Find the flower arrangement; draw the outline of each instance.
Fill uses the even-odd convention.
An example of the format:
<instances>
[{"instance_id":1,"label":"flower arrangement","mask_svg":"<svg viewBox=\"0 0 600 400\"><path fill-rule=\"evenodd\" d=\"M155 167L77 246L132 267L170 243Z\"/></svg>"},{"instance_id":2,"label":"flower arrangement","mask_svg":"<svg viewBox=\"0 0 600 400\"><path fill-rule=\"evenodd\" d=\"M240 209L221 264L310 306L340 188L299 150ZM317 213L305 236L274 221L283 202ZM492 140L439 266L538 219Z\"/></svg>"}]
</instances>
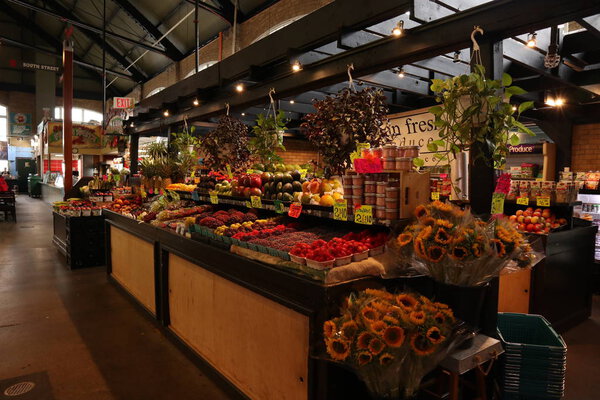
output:
<instances>
[{"instance_id":1,"label":"flower arrangement","mask_svg":"<svg viewBox=\"0 0 600 400\"><path fill-rule=\"evenodd\" d=\"M349 296L341 316L325 322L323 328L324 339L328 356L334 361L342 363L353 368L365 383L372 394L385 398L397 398L401 396L411 396L416 392L423 376L437 364L447 353L451 347L458 344L459 332L452 310L444 304L433 302L423 296L407 293L393 294L383 290L368 289Z\"/></svg>"},{"instance_id":2,"label":"flower arrangement","mask_svg":"<svg viewBox=\"0 0 600 400\"><path fill-rule=\"evenodd\" d=\"M539 255L533 252L528 242L507 220L495 219L487 223L475 217L468 211L464 211L452 204L436 201L428 205L420 205L415 210L416 220L397 236L392 247L396 250L404 264L408 264L420 272L429 275L438 282L462 286L478 286L486 283L506 268L506 272L512 272L531 265Z\"/></svg>"}]
</instances>

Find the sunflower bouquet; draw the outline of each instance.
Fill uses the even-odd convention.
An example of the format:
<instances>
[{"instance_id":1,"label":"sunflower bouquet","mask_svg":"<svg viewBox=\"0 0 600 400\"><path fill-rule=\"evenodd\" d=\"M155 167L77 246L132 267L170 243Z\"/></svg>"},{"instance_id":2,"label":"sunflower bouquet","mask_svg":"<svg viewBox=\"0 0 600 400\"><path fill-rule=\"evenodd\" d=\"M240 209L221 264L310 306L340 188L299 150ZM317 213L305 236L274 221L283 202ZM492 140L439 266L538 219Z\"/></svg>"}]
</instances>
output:
<instances>
[{"instance_id":1,"label":"sunflower bouquet","mask_svg":"<svg viewBox=\"0 0 600 400\"><path fill-rule=\"evenodd\" d=\"M370 392L379 398L397 399L414 395L424 375L434 368L447 354L450 349L458 345L463 337L452 312L445 304L433 302L423 296L407 293L394 294L381 290L368 289L349 296L341 316L325 322L323 332L327 352L331 360L344 364L352 368L365 383Z\"/></svg>"},{"instance_id":2,"label":"sunflower bouquet","mask_svg":"<svg viewBox=\"0 0 600 400\"><path fill-rule=\"evenodd\" d=\"M471 213L451 204L436 201L430 204L418 206L415 210L415 221L404 229L395 239L392 248L396 250L402 264L411 266L419 272L430 276L438 282L462 286L482 286L498 275L506 268L505 272L511 272L531 265L539 255L532 252L527 240L505 220L493 220L487 223L475 217Z\"/></svg>"}]
</instances>

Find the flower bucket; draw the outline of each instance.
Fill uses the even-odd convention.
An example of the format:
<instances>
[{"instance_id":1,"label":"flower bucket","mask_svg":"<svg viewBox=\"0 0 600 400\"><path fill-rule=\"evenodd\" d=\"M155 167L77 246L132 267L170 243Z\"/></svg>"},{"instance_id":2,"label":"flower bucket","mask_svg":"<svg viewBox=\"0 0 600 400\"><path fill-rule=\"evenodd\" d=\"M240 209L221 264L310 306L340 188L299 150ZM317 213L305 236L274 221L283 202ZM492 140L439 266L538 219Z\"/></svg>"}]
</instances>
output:
<instances>
[{"instance_id":1,"label":"flower bucket","mask_svg":"<svg viewBox=\"0 0 600 400\"><path fill-rule=\"evenodd\" d=\"M447 304L453 310L455 317L465 322L474 328L482 328L482 311L490 283L480 286L460 286L442 283L438 282L434 282L434 291L433 296L435 301Z\"/></svg>"}]
</instances>

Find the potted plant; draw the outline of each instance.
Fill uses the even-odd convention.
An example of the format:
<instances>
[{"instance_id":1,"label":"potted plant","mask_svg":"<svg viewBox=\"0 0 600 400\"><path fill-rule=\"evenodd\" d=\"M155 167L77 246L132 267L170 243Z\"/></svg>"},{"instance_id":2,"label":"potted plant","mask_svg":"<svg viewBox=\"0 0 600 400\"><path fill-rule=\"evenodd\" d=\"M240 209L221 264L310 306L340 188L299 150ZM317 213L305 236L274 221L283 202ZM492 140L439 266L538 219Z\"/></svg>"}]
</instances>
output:
<instances>
[{"instance_id":1,"label":"potted plant","mask_svg":"<svg viewBox=\"0 0 600 400\"><path fill-rule=\"evenodd\" d=\"M436 101L442 104L433 107L429 110L435 117L435 125L439 130L439 139L428 144L428 150L435 153L434 157L438 160L438 164L443 162L449 163L459 152L475 150L474 158L483 158L494 167L498 168L502 166L508 153L508 145L517 145L519 141L518 132L534 135L532 131L518 121L521 113L532 107L534 102L529 101L521 103L516 110L509 101L512 96L526 93L523 89L512 85L512 78L505 72L501 80L486 79L484 66L475 65L472 73L453 77L445 80L433 79L431 89L436 95ZM417 167L423 166L424 162L420 157L412 160Z\"/></svg>"},{"instance_id":2,"label":"potted plant","mask_svg":"<svg viewBox=\"0 0 600 400\"><path fill-rule=\"evenodd\" d=\"M228 163L233 170L240 170L248 164L250 153L248 139L248 127L241 121L226 114L220 118L217 128L211 131L205 136L200 145L201 150L204 156L204 164L209 168L215 170L224 170Z\"/></svg>"},{"instance_id":3,"label":"potted plant","mask_svg":"<svg viewBox=\"0 0 600 400\"><path fill-rule=\"evenodd\" d=\"M309 141L316 147L328 168L331 175L340 174L351 165L350 155L355 151L358 143L368 143L373 147L377 147L392 141L393 137L391 131L386 129L388 108L385 97L380 89L366 88L357 92L347 88L334 96L328 96L323 100L313 102L316 112L305 116L301 127L305 132Z\"/></svg>"},{"instance_id":4,"label":"potted plant","mask_svg":"<svg viewBox=\"0 0 600 400\"><path fill-rule=\"evenodd\" d=\"M254 136L249 141L250 148L253 153L263 165L278 163L282 162L282 158L277 153L278 150L282 151L286 150L283 144L283 132L287 129L286 124L286 117L284 112L281 110L273 116L260 114L257 116L256 125L251 129Z\"/></svg>"}]
</instances>

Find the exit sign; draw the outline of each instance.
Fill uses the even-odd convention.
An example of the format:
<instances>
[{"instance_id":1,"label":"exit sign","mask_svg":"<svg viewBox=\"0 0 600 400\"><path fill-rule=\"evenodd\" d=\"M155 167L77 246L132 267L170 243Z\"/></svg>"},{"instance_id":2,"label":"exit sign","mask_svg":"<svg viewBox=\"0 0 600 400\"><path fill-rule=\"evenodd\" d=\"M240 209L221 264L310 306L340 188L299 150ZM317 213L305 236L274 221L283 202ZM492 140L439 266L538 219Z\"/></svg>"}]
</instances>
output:
<instances>
[{"instance_id":1,"label":"exit sign","mask_svg":"<svg viewBox=\"0 0 600 400\"><path fill-rule=\"evenodd\" d=\"M135 104L135 100L134 98L122 97L115 97L113 100L113 108L119 109L123 109L134 108Z\"/></svg>"}]
</instances>

